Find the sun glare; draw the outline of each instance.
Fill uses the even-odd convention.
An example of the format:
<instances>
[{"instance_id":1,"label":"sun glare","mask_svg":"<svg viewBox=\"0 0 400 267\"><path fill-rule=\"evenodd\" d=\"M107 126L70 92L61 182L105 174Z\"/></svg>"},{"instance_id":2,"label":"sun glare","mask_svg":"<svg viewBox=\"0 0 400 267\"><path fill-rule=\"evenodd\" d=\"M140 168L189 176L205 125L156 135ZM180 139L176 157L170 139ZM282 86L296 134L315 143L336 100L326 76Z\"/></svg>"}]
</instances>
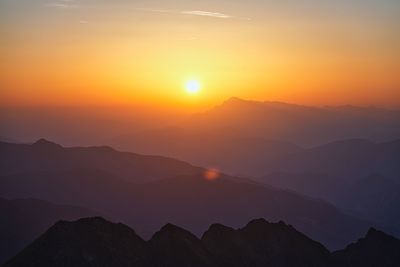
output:
<instances>
[{"instance_id":1,"label":"sun glare","mask_svg":"<svg viewBox=\"0 0 400 267\"><path fill-rule=\"evenodd\" d=\"M195 94L199 92L201 87L200 84L201 83L197 80L190 80L186 82L185 87L187 93L191 94Z\"/></svg>"}]
</instances>

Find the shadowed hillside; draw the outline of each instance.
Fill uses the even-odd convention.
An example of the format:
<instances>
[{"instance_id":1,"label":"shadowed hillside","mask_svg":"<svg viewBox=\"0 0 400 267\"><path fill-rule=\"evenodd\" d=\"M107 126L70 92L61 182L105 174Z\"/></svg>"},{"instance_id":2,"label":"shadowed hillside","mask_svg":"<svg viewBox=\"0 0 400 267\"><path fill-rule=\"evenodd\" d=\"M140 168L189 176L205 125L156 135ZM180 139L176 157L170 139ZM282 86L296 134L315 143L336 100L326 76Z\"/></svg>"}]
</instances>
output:
<instances>
[{"instance_id":1,"label":"shadowed hillside","mask_svg":"<svg viewBox=\"0 0 400 267\"><path fill-rule=\"evenodd\" d=\"M46 201L34 199L25 199L9 200L0 198L0 256L0 264L15 254L31 242L52 225L56 222L62 219L67 220L74 220L83 217L98 215L100 214L82 207L67 205L57 205Z\"/></svg>"},{"instance_id":2,"label":"shadowed hillside","mask_svg":"<svg viewBox=\"0 0 400 267\"><path fill-rule=\"evenodd\" d=\"M292 227L282 222L276 223L270 223L262 219L254 220L248 223L245 227L236 230L219 224L213 224L201 239L180 227L170 224L166 225L147 242L142 239L131 229L125 225L112 223L100 218L87 218L72 222L61 221L57 223L5 265L5 267L20 266L97 266L176 267L192 266L197 267L237 267L250 266L254 267L269 266L279 267L288 266L313 266L317 267L330 266L341 266L366 267L371 266L392 267L400 265L400 241L394 238L374 229L370 229L366 237L342 250L331 254L324 246L310 239Z\"/></svg>"},{"instance_id":3,"label":"shadowed hillside","mask_svg":"<svg viewBox=\"0 0 400 267\"><path fill-rule=\"evenodd\" d=\"M140 182L144 182L179 175L188 175L201 172L201 170L187 163L169 158L157 156L149 156L117 151L109 147L81 147L65 148L58 144L42 139L41 139L33 144L13 144L0 142L0 173L3 175L9 175L21 173L60 171L83 168L101 170L117 176L127 181Z\"/></svg>"}]
</instances>

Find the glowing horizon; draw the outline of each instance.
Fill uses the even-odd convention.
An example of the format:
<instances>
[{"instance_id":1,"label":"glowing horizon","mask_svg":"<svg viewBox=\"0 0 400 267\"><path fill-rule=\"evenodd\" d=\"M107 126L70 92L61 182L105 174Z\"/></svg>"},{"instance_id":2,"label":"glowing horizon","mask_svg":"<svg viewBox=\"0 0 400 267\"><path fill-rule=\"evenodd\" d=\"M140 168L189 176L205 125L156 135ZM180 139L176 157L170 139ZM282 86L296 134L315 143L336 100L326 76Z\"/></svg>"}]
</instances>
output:
<instances>
[{"instance_id":1,"label":"glowing horizon","mask_svg":"<svg viewBox=\"0 0 400 267\"><path fill-rule=\"evenodd\" d=\"M0 82L2 87L0 105L68 105L123 104L145 103L150 105L190 107L196 109L216 104L233 96L246 99L279 101L311 105L339 105L346 104L400 107L400 78L398 74L400 67L400 3L391 0L379 1L323 1L315 3L305 0L274 3L256 0L227 2L217 1L136 1L40 0L36 1L14 0L0 0L1 43ZM182 89L182 84L193 77L201 83L201 92L190 98Z\"/></svg>"}]
</instances>

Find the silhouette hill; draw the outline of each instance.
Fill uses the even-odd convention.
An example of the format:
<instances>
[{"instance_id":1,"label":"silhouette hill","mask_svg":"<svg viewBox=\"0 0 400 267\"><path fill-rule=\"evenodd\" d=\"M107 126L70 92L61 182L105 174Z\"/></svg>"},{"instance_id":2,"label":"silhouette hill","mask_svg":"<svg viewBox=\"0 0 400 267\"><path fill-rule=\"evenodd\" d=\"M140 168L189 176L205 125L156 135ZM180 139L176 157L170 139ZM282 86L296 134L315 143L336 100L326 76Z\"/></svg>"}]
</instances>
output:
<instances>
[{"instance_id":1,"label":"silhouette hill","mask_svg":"<svg viewBox=\"0 0 400 267\"><path fill-rule=\"evenodd\" d=\"M0 142L0 175L7 175L38 172L61 171L75 169L98 169L119 177L127 181L136 182L143 182L165 178L180 175L188 175L201 172L201 169L184 162L169 158L158 156L149 156L126 152L120 152L106 146L98 147L79 147L65 148L60 145L41 138L40 140L32 144L13 144Z\"/></svg>"},{"instance_id":2,"label":"silhouette hill","mask_svg":"<svg viewBox=\"0 0 400 267\"><path fill-rule=\"evenodd\" d=\"M181 228L170 224L166 225L147 242L142 239L130 228L122 224L112 223L98 217L81 219L74 222L61 221L55 224L40 237L4 265L5 267L20 266L34 267L59 266L100 266L173 267L188 266L201 267L272 266L276 267L303 266L343 266L366 267L371 266L392 267L400 265L400 240L394 238L374 229L370 229L366 237L340 251L331 253L322 245L308 238L289 225L282 222L276 223L270 223L262 219L253 220L244 227L237 230L221 225L212 225L201 239Z\"/></svg>"},{"instance_id":3,"label":"silhouette hill","mask_svg":"<svg viewBox=\"0 0 400 267\"><path fill-rule=\"evenodd\" d=\"M84 217L99 215L100 214L82 207L67 205L57 205L46 201L35 199L23 199L9 200L0 198L0 248L0 264L14 255L31 242L52 225L61 219L68 220L75 220Z\"/></svg>"}]
</instances>

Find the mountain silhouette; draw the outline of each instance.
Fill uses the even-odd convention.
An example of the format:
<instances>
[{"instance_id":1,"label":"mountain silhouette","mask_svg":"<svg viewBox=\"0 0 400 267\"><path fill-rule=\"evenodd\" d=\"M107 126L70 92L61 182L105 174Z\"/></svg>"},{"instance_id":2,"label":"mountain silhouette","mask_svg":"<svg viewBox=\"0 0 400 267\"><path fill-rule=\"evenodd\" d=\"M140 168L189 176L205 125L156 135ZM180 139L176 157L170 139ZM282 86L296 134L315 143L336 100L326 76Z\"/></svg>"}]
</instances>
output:
<instances>
[{"instance_id":1,"label":"mountain silhouette","mask_svg":"<svg viewBox=\"0 0 400 267\"><path fill-rule=\"evenodd\" d=\"M349 211L362 217L395 227L400 225L400 206L400 183L395 180L387 178L380 174L373 174L356 179L346 176L341 178L326 174L308 172L298 173L275 172L263 178L267 183L280 188L293 190L308 196L325 199L334 204L338 207Z\"/></svg>"},{"instance_id":2,"label":"mountain silhouette","mask_svg":"<svg viewBox=\"0 0 400 267\"><path fill-rule=\"evenodd\" d=\"M299 152L302 148L290 142L278 140L272 140L260 137L244 136L236 135L235 130L229 131L218 131L214 133L206 132L202 130L197 131L178 127L164 128L166 129L147 130L127 135L121 136L110 141L111 146L121 149L136 151L146 154L168 155L172 157L184 160L200 166L207 166L219 168L225 172L235 175L250 176L261 176L267 173L266 164L272 160Z\"/></svg>"},{"instance_id":3,"label":"mountain silhouette","mask_svg":"<svg viewBox=\"0 0 400 267\"><path fill-rule=\"evenodd\" d=\"M355 215L399 229L400 215L399 201L400 197L400 166L399 162L400 152L400 140L384 143L375 143L360 139L353 139L334 142L321 146L309 149L303 151L278 160L269 166L269 174L255 180L286 189L293 190L306 195L327 200L344 210L350 211Z\"/></svg>"},{"instance_id":4,"label":"mountain silhouette","mask_svg":"<svg viewBox=\"0 0 400 267\"><path fill-rule=\"evenodd\" d=\"M11 200L0 198L0 248L0 264L15 254L31 242L52 225L56 222L62 219L67 220L74 220L83 217L98 215L100 214L82 207L67 205L57 205L46 201L35 199L21 199Z\"/></svg>"},{"instance_id":5,"label":"mountain silhouette","mask_svg":"<svg viewBox=\"0 0 400 267\"><path fill-rule=\"evenodd\" d=\"M299 162L303 155L305 160L292 168L299 169L323 169L324 163L333 165L334 159L339 159L341 164L350 158L350 163L339 166L354 166L353 168L339 169L335 174L340 171L363 176L370 175L369 170L374 168L381 171L384 176L396 174L399 178L399 170L397 161L393 162L393 149L397 150L394 159L399 155L400 111L395 111L376 108L360 108L348 106L336 107L309 107L276 102L267 102L247 101L232 97L221 105L199 114L195 114L182 123L162 128L140 130L114 137L107 143L118 149L129 150L147 154L153 154L173 157L184 160L196 165L215 167L229 174L253 177L261 177L290 165L295 157ZM306 160L318 153L326 154L326 163L316 160L308 165ZM387 164L378 160L382 155L390 159ZM328 157L332 157L333 161L328 161ZM335 171L334 167L327 171Z\"/></svg>"},{"instance_id":6,"label":"mountain silhouette","mask_svg":"<svg viewBox=\"0 0 400 267\"><path fill-rule=\"evenodd\" d=\"M178 127L191 135L206 136L234 136L240 138L250 138L268 140L281 140L307 147L320 145L337 140L353 138L362 138L377 142L386 142L400 137L399 111L375 107L335 106L305 106L287 103L268 101L252 101L233 97L203 112L198 112L190 116L175 110L154 108L139 106L114 106L98 108L92 107L75 107L65 108L47 107L15 107L3 108L0 123L3 127L0 134L9 140L17 140L23 142L30 141L42 137L70 146L104 144L111 145L115 148L145 154L165 155L191 162L186 158L171 154L165 154L155 150L160 143L167 144L168 140L160 141L156 138L151 138L157 142L143 144L143 140L151 140L145 133L151 133L162 138L162 132L169 132L170 127ZM180 145L179 140L171 140L171 147L176 144ZM162 152L175 152L172 150L163 150ZM154 132L149 129L160 129ZM144 139L133 139L140 136Z\"/></svg>"},{"instance_id":7,"label":"mountain silhouette","mask_svg":"<svg viewBox=\"0 0 400 267\"><path fill-rule=\"evenodd\" d=\"M333 253L334 265L341 266L398 266L400 263L400 244L399 240L380 231L373 228L371 228L365 237L360 239L355 243L351 244L344 249Z\"/></svg>"},{"instance_id":8,"label":"mountain silhouette","mask_svg":"<svg viewBox=\"0 0 400 267\"><path fill-rule=\"evenodd\" d=\"M41 139L32 144L13 144L0 142L0 175L6 175L33 172L59 171L82 168L103 170L128 181L141 182L165 178L178 175L194 174L202 171L201 170L185 162L165 157L141 155L133 153L124 152L120 152L106 146L98 147L81 147L65 148L60 145L44 139Z\"/></svg>"},{"instance_id":9,"label":"mountain silhouette","mask_svg":"<svg viewBox=\"0 0 400 267\"><path fill-rule=\"evenodd\" d=\"M167 224L161 228L161 230L155 233L149 242L152 251L155 266L191 266L195 267L210 266L217 266L217 258L210 253L201 241L194 235L188 231L172 224Z\"/></svg>"},{"instance_id":10,"label":"mountain silhouette","mask_svg":"<svg viewBox=\"0 0 400 267\"><path fill-rule=\"evenodd\" d=\"M371 218L378 222L381 222L382 224L391 225L400 229L400 183L387 178L379 174L375 174L359 179L343 190L339 195L336 202L339 207L346 207L366 218Z\"/></svg>"},{"instance_id":11,"label":"mountain silhouette","mask_svg":"<svg viewBox=\"0 0 400 267\"><path fill-rule=\"evenodd\" d=\"M348 216L329 204L322 201L308 198L289 191L278 190L273 188L232 180L227 177L221 177L215 181L208 181L202 176L183 176L142 184L132 184L103 172L86 170L76 170L67 172L29 174L0 177L0 194L10 197L32 197L45 199L58 203L67 203L83 206L100 212L135 227L143 236L147 237L163 224L169 221L183 226L198 234L204 231L206 227L214 221L219 221L237 227L254 217L265 217L271 220L283 219L289 222L313 238L322 242L331 248L339 248L357 237L371 225L375 224Z\"/></svg>"},{"instance_id":12,"label":"mountain silhouette","mask_svg":"<svg viewBox=\"0 0 400 267\"><path fill-rule=\"evenodd\" d=\"M329 256L329 251L321 244L310 239L282 221L278 223L270 223L263 219L258 219L250 222L243 228L237 230L218 224L212 225L207 232L203 235L202 240L208 249L214 253L218 258L223 260L225 266L321 266L325 264Z\"/></svg>"},{"instance_id":13,"label":"mountain silhouette","mask_svg":"<svg viewBox=\"0 0 400 267\"><path fill-rule=\"evenodd\" d=\"M360 177L378 173L392 179L400 179L400 168L398 162L398 157L400 154L400 139L394 141L382 143L376 143L362 139L347 139L333 142L320 146L307 149L298 153L294 153L282 159L274 161L272 165L265 169L266 173L275 171L296 173L309 172L327 174L339 179L345 177L351 182L353 182Z\"/></svg>"},{"instance_id":14,"label":"mountain silhouette","mask_svg":"<svg viewBox=\"0 0 400 267\"><path fill-rule=\"evenodd\" d=\"M130 228L122 224L115 224L98 217L93 218L81 219L75 222L60 221L53 226L24 250L8 263L3 266L152 266L150 265L143 265L150 257L146 255L147 251L147 243L142 239Z\"/></svg>"},{"instance_id":15,"label":"mountain silhouette","mask_svg":"<svg viewBox=\"0 0 400 267\"><path fill-rule=\"evenodd\" d=\"M332 205L323 201L306 197L293 192L278 189L220 173L216 180L207 180L204 174L204 169L180 162L180 166L202 172L192 175L183 175L162 179L149 178L150 182L136 184L124 173L120 176L107 172L102 168L127 164L126 154L109 148L55 148L56 152L51 149L38 149L33 145L18 145L6 144L7 149L15 154L11 157L1 157L10 166L28 166L20 169L30 170L30 172L0 176L0 195L11 199L32 197L53 202L81 206L100 212L115 220L121 221L132 226L143 236L147 238L163 225L169 222L182 226L196 234L200 234L205 231L206 227L216 221L238 227L253 218L262 217L272 220L284 220L309 236L331 248L340 248L357 238L371 226L379 227L397 235L395 231L365 220L361 220L345 214ZM128 159L134 158L136 162L147 162L146 169L130 166L131 175L141 181L141 174L145 177L155 173L164 176L160 172L152 170L159 167L160 161L151 159L151 164L147 161L148 157L128 153ZM106 163L93 166L93 162L98 158L97 152L111 155L112 165ZM75 168L77 160L82 167L88 162L88 168ZM70 168L64 163L63 159L69 160ZM70 158L72 152L77 158ZM49 171L45 169L51 164ZM86 158L81 155L82 150Z\"/></svg>"},{"instance_id":16,"label":"mountain silhouette","mask_svg":"<svg viewBox=\"0 0 400 267\"><path fill-rule=\"evenodd\" d=\"M365 237L342 250L331 253L322 245L308 238L289 225L282 222L276 223L270 223L262 219L253 220L244 227L236 230L222 225L212 225L201 239L181 228L171 224L166 225L148 241L144 241L131 229L123 224L110 222L98 217L81 219L74 222L60 221L50 228L41 236L4 265L5 267L20 266L42 267L51 266L114 266L161 267L200 266L204 267L267 266L281 267L288 266L364 266L378 266L385 267L398 266L400 262L400 241L394 238L374 229L370 229Z\"/></svg>"},{"instance_id":17,"label":"mountain silhouette","mask_svg":"<svg viewBox=\"0 0 400 267\"><path fill-rule=\"evenodd\" d=\"M222 104L202 113L194 115L184 126L188 128L212 131L230 130L241 136L248 136L259 137L274 140L284 140L305 146L315 146L330 142L334 140L347 139L356 137L368 139L379 142L383 142L395 139L400 135L400 111L366 107L351 107L347 106L331 107L315 107L268 101L250 101L232 97Z\"/></svg>"},{"instance_id":18,"label":"mountain silhouette","mask_svg":"<svg viewBox=\"0 0 400 267\"><path fill-rule=\"evenodd\" d=\"M51 151L52 150L62 149L62 146L53 142L47 140L43 138L42 138L33 143L33 146L38 148L39 149L45 150L47 149Z\"/></svg>"}]
</instances>

